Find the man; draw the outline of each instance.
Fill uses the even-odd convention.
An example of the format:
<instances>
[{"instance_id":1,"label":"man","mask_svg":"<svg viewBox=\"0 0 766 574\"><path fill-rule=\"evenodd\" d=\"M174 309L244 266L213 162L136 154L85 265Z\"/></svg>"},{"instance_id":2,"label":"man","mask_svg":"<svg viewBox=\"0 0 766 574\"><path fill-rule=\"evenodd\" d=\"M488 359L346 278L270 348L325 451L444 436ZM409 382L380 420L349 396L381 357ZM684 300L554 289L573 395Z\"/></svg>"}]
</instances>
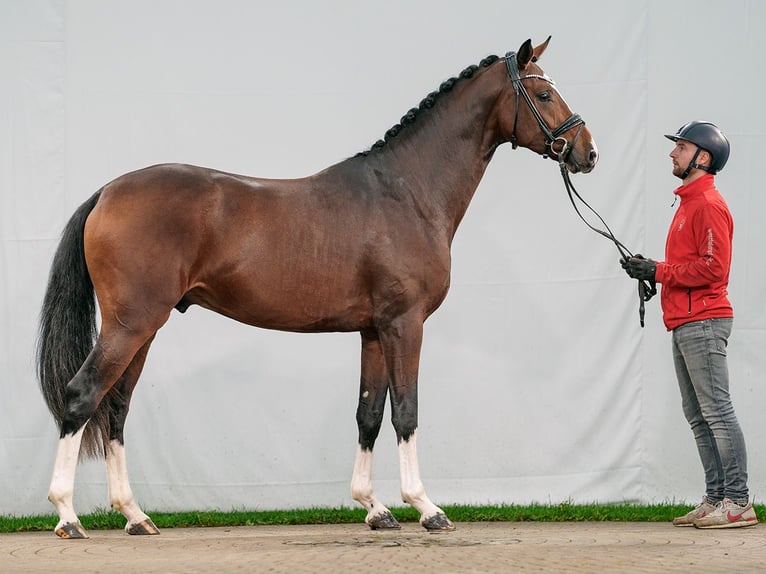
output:
<instances>
[{"instance_id":1,"label":"man","mask_svg":"<svg viewBox=\"0 0 766 574\"><path fill-rule=\"evenodd\" d=\"M746 451L744 438L730 399L726 349L733 322L733 310L727 296L732 247L733 221L727 205L715 186L714 175L724 167L729 157L729 141L712 122L692 121L681 127L675 135L666 135L676 144L670 154L673 164L673 174L682 180L682 185L674 191L681 203L672 221L666 242L665 261L655 261L638 256L620 262L631 278L662 284L661 301L664 323L672 335L673 357L685 416L691 427L705 474L706 493L699 505L684 516L674 519L673 525L703 528L730 528L757 524L757 517L749 500Z\"/></svg>"}]
</instances>

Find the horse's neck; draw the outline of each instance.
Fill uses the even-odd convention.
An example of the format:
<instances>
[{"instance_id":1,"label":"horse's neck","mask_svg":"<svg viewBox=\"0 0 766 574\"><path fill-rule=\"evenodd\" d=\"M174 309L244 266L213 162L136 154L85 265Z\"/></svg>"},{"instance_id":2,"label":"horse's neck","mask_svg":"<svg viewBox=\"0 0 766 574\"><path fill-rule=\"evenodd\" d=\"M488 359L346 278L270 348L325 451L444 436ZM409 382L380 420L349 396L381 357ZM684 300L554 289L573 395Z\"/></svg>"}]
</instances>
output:
<instances>
[{"instance_id":1,"label":"horse's neck","mask_svg":"<svg viewBox=\"0 0 766 574\"><path fill-rule=\"evenodd\" d=\"M381 160L392 173L397 171L405 178L413 199L434 225L441 226L451 240L468 207L496 147L500 142L492 116L500 91L497 65L480 72L473 78L458 82L452 92L443 96L434 108L424 112L414 125L404 130L383 151Z\"/></svg>"}]
</instances>

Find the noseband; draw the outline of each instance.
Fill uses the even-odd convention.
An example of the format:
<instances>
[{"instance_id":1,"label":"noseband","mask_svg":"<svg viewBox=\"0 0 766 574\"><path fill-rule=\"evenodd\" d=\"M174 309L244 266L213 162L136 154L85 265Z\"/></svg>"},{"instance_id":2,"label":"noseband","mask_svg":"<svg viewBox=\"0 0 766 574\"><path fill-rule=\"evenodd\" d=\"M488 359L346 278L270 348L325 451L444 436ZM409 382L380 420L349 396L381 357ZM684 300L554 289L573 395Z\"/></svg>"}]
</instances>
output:
<instances>
[{"instance_id":1,"label":"noseband","mask_svg":"<svg viewBox=\"0 0 766 574\"><path fill-rule=\"evenodd\" d=\"M523 96L529 108L546 138L546 147L549 151L551 156L558 160L560 164L564 164L567 160L579 137L585 123L579 114L574 113L559 126L551 130L547 123L538 110L523 83L524 79L539 79L547 82L552 86L556 85L551 79L545 76L532 74L521 76L518 67L516 52L508 52L505 58L509 74L511 78L516 96L513 128L510 141L514 150L518 147L516 139L516 128L520 100L519 95ZM562 135L576 126L580 126L570 144ZM560 150L555 149L557 142L561 145Z\"/></svg>"}]
</instances>

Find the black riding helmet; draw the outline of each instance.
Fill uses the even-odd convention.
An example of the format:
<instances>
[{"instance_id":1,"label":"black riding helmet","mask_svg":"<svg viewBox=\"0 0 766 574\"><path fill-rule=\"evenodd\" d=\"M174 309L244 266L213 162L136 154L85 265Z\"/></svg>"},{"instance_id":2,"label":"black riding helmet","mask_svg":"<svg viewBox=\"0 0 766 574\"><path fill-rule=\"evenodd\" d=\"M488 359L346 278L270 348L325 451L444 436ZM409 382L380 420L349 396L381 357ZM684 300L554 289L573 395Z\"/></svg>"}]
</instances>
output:
<instances>
[{"instance_id":1,"label":"black riding helmet","mask_svg":"<svg viewBox=\"0 0 766 574\"><path fill-rule=\"evenodd\" d=\"M695 155L682 178L683 180L692 168L697 168L715 174L723 169L728 159L730 151L730 144L726 137L716 125L710 122L696 120L687 123L679 128L675 135L665 135L665 137L673 141L686 140L709 152L712 157L710 166L701 166L696 163L697 153Z\"/></svg>"}]
</instances>

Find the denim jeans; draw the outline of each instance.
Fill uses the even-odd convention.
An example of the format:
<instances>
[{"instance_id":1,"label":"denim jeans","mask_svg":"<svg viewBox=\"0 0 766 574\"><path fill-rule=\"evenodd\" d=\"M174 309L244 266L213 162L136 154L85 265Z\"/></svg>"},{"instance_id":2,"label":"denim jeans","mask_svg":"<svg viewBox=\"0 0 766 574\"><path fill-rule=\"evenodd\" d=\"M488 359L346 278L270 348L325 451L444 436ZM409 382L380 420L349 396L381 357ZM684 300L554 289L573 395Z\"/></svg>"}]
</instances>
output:
<instances>
[{"instance_id":1,"label":"denim jeans","mask_svg":"<svg viewBox=\"0 0 766 574\"><path fill-rule=\"evenodd\" d=\"M747 482L747 459L744 437L734 411L729 392L729 378L726 349L733 323L733 319L709 319L685 324L675 329L672 335L673 357L682 399L682 407L695 439L705 475L707 497L713 503L727 497L736 502L749 500Z\"/></svg>"}]
</instances>

